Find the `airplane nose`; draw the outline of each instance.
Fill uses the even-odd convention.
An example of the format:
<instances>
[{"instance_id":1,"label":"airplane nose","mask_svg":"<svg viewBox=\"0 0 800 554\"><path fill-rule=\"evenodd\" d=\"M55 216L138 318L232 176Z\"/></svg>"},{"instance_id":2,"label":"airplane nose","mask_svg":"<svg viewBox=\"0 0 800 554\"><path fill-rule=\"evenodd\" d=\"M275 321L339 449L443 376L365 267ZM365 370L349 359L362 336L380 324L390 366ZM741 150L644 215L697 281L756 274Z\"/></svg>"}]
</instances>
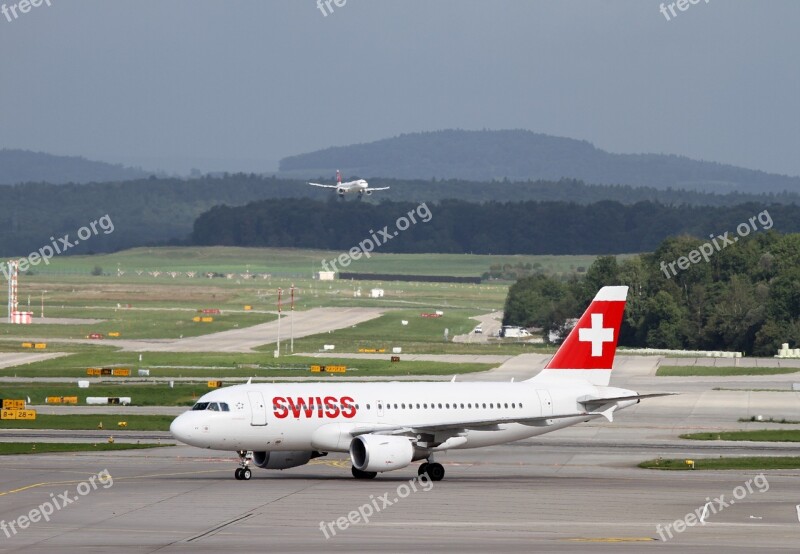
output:
<instances>
[{"instance_id":1,"label":"airplane nose","mask_svg":"<svg viewBox=\"0 0 800 554\"><path fill-rule=\"evenodd\" d=\"M174 419L170 426L170 431L174 438L188 444L191 437L191 425L187 418L183 414Z\"/></svg>"}]
</instances>

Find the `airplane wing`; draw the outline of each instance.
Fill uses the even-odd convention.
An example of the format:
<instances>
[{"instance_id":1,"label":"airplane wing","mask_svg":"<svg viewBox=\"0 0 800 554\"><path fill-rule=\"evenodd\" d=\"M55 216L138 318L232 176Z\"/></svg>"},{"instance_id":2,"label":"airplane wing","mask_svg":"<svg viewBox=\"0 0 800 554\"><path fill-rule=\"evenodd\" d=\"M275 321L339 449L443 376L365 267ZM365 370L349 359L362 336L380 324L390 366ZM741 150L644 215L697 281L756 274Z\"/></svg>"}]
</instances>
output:
<instances>
[{"instance_id":1,"label":"airplane wing","mask_svg":"<svg viewBox=\"0 0 800 554\"><path fill-rule=\"evenodd\" d=\"M391 188L389 187L383 187L379 188L369 187L363 190L371 192L377 191L388 190Z\"/></svg>"},{"instance_id":2,"label":"airplane wing","mask_svg":"<svg viewBox=\"0 0 800 554\"><path fill-rule=\"evenodd\" d=\"M576 413L555 415L532 418L503 418L462 421L443 422L434 424L414 425L379 425L354 427L349 433L353 436L373 433L377 434L414 434L452 432L456 433L471 430L499 430L497 426L501 424L517 423L534 426L545 426L550 424L553 420L578 417L586 417L606 414L599 412L580 412Z\"/></svg>"},{"instance_id":3,"label":"airplane wing","mask_svg":"<svg viewBox=\"0 0 800 554\"><path fill-rule=\"evenodd\" d=\"M308 183L309 185L324 188L337 188L337 186L335 185L327 185L309 182Z\"/></svg>"}]
</instances>

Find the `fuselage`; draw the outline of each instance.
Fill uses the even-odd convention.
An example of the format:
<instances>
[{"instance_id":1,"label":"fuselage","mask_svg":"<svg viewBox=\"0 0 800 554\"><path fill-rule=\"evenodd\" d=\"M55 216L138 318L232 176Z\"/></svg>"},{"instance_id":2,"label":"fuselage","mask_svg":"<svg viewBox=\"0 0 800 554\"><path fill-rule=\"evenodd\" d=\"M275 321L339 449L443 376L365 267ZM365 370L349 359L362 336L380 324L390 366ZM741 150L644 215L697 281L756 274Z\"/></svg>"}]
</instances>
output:
<instances>
[{"instance_id":1,"label":"fuselage","mask_svg":"<svg viewBox=\"0 0 800 554\"><path fill-rule=\"evenodd\" d=\"M339 194L356 193L358 192L363 193L369 186L367 181L362 179L341 183L337 185L337 191Z\"/></svg>"},{"instance_id":2,"label":"fuselage","mask_svg":"<svg viewBox=\"0 0 800 554\"><path fill-rule=\"evenodd\" d=\"M215 390L200 398L194 408L178 417L171 426L172 435L185 443L199 447L219 450L288 451L305 450L348 451L354 430L361 428L394 428L477 421L555 417L535 424L504 423L485 429L475 430L466 425L458 440L444 444L442 449L457 448L474 448L500 444L546 433L598 417L594 414L565 418L557 416L584 411L577 401L588 396L603 397L632 395L633 391L594 385L580 381L563 381L547 387L541 382L522 381L516 383L434 382L327 383L247 384Z\"/></svg>"}]
</instances>

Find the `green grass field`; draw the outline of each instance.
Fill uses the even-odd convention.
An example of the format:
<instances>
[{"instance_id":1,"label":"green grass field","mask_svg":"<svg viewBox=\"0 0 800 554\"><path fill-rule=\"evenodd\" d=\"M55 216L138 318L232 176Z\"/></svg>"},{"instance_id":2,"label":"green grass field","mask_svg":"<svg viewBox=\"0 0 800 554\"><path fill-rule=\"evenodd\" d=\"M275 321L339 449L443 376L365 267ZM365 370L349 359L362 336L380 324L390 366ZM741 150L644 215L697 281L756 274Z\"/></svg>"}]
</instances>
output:
<instances>
[{"instance_id":1,"label":"green grass field","mask_svg":"<svg viewBox=\"0 0 800 554\"><path fill-rule=\"evenodd\" d=\"M40 454L49 453L82 452L98 452L156 448L166 446L174 446L171 444L140 444L99 442L95 444L91 443L0 443L0 455Z\"/></svg>"},{"instance_id":2,"label":"green grass field","mask_svg":"<svg viewBox=\"0 0 800 554\"><path fill-rule=\"evenodd\" d=\"M770 375L795 373L800 372L800 369L794 368L760 367L729 367L707 366L660 366L655 374L658 376L727 376L750 375Z\"/></svg>"},{"instance_id":3,"label":"green grass field","mask_svg":"<svg viewBox=\"0 0 800 554\"><path fill-rule=\"evenodd\" d=\"M740 458L721 458L695 459L695 470L759 470L782 469L800 469L800 457L742 457ZM691 470L691 467L686 464L684 459L655 459L642 462L637 466L646 469L673 470Z\"/></svg>"},{"instance_id":4,"label":"green grass field","mask_svg":"<svg viewBox=\"0 0 800 554\"><path fill-rule=\"evenodd\" d=\"M100 428L111 431L125 430L130 431L167 431L174 417L161 415L121 415L99 414L75 414L63 415L37 414L37 418L33 420L0 420L0 429L50 429L73 430L91 430ZM121 421L127 422L127 426L122 427L117 424Z\"/></svg>"},{"instance_id":5,"label":"green grass field","mask_svg":"<svg viewBox=\"0 0 800 554\"><path fill-rule=\"evenodd\" d=\"M800 442L800 430L781 430L762 430L742 431L708 432L685 434L680 435L680 438L695 440L755 441L784 442Z\"/></svg>"},{"instance_id":6,"label":"green grass field","mask_svg":"<svg viewBox=\"0 0 800 554\"><path fill-rule=\"evenodd\" d=\"M155 248L137 248L111 254L87 256L62 256L53 259L48 267L36 267L39 274L88 274L96 267L102 268L104 273L116 275L118 268L126 274L122 277L138 276L136 271L244 273L248 270L252 273L288 274L308 278L322 267L320 262L338 257L342 252L334 251L280 248L198 247L159 247ZM371 257L353 261L347 270L352 272L462 276L480 276L493 265L539 264L543 271L558 274L575 273L579 267L587 268L597 256L589 255L483 255L461 254L397 254L373 252Z\"/></svg>"},{"instance_id":7,"label":"green grass field","mask_svg":"<svg viewBox=\"0 0 800 554\"><path fill-rule=\"evenodd\" d=\"M271 353L244 354L240 353L153 353L149 352L135 353L104 350L100 352L87 351L68 356L0 370L0 376L50 377L61 377L88 378L85 371L90 367L122 367L131 369L131 379L124 378L104 377L104 383L142 382L146 377L138 378L138 368L150 369L150 377L174 378L182 377L223 379L256 377L261 378L310 376L309 368L312 364L335 365L345 365L352 369L350 374L358 376L415 375L447 375L455 373L467 373L491 369L493 365L480 363L454 364L439 362L422 362L402 360L398 363L391 363L389 353L382 359L350 359L285 356L275 360ZM138 361L141 353L142 363Z\"/></svg>"}]
</instances>

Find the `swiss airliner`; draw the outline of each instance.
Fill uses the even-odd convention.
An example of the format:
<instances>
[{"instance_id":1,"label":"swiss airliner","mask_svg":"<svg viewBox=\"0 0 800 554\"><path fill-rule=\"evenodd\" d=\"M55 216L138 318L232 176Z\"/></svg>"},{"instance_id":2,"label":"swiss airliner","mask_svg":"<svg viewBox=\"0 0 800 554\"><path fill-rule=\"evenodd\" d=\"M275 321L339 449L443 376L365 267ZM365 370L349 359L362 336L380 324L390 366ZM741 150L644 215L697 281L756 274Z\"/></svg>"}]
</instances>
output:
<instances>
[{"instance_id":1,"label":"swiss airliner","mask_svg":"<svg viewBox=\"0 0 800 554\"><path fill-rule=\"evenodd\" d=\"M199 448L236 451L241 459L234 477L239 480L251 480L251 464L263 469L289 469L331 452L349 453L355 479L373 479L378 473L402 469L419 460L418 474L439 482L444 476L445 468L434 460L437 453L455 449L487 447L537 436L601 417L611 423L615 412L638 403L642 399L665 394L643 394L609 385L626 298L627 286L603 286L560 348L539 374L523 382L422 382L248 383L215 390L201 397L191 410L177 417L169 428L176 439Z\"/></svg>"},{"instance_id":2,"label":"swiss airliner","mask_svg":"<svg viewBox=\"0 0 800 554\"><path fill-rule=\"evenodd\" d=\"M363 179L359 179L342 183L342 177L341 172L337 170L336 175L337 181L337 185L328 185L310 182L307 184L317 187L335 189L340 198L349 193L357 193L359 198L362 198L364 194L371 195L373 192L387 190L391 187L379 187L381 188L370 187L367 181Z\"/></svg>"}]
</instances>

